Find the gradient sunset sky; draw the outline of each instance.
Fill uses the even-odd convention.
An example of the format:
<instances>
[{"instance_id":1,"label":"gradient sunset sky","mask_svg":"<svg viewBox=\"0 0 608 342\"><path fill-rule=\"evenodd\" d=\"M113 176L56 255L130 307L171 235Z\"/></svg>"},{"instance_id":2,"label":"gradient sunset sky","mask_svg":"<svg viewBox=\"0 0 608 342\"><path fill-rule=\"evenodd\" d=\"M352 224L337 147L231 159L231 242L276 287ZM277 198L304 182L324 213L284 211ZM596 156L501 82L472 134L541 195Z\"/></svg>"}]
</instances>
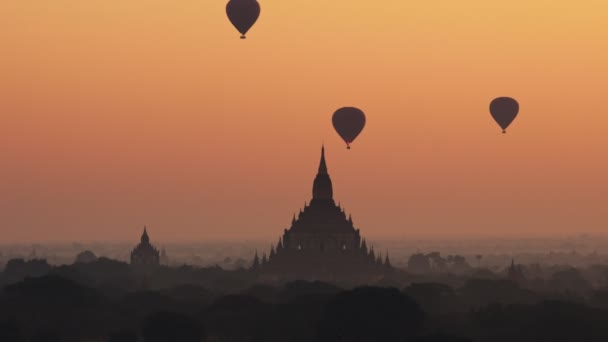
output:
<instances>
[{"instance_id":1,"label":"gradient sunset sky","mask_svg":"<svg viewBox=\"0 0 608 342\"><path fill-rule=\"evenodd\" d=\"M277 239L294 214L309 199L323 141L335 196L368 238L490 236L603 233L608 231L608 102L608 2L601 0L508 0L367 1L359 0L260 0L262 16L243 41L225 16L226 1L210 0L1 0L0 5L0 242L111 240L137 240L145 223L154 241L199 241L221 239ZM331 114L341 106L357 106L367 113L367 126L348 152L331 125ZM520 115L504 135L488 113L489 101L498 96L512 96L520 102Z\"/></svg>"}]
</instances>

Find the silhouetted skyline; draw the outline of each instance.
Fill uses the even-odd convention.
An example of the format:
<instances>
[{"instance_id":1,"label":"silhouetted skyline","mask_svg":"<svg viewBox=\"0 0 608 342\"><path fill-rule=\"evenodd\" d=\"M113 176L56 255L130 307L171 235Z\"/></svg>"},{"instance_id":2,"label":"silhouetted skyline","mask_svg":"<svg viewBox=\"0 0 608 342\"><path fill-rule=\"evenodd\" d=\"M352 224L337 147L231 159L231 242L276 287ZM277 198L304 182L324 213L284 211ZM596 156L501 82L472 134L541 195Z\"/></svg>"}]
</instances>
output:
<instances>
[{"instance_id":1,"label":"silhouetted skyline","mask_svg":"<svg viewBox=\"0 0 608 342\"><path fill-rule=\"evenodd\" d=\"M381 278L393 271L387 254L382 259L382 251L374 251L373 244L369 248L359 228L355 227L351 215L347 215L344 208L335 202L332 182L328 170L324 147L322 147L318 170L313 183L311 200L293 216L291 223L281 234L276 245L271 245L267 259L265 251L260 262L256 253L252 268L262 275L259 279L312 279L323 280L356 279L363 282Z\"/></svg>"}]
</instances>

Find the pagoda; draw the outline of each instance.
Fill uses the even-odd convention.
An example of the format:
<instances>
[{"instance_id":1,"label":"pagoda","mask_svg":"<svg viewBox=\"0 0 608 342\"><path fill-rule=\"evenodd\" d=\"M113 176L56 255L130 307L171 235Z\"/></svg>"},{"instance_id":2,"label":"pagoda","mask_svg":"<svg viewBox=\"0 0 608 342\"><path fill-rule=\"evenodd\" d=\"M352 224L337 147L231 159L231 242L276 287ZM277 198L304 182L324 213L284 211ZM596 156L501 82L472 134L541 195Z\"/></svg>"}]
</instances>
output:
<instances>
[{"instance_id":1,"label":"pagoda","mask_svg":"<svg viewBox=\"0 0 608 342\"><path fill-rule=\"evenodd\" d=\"M267 260L258 261L254 267L265 277L279 279L332 280L361 278L366 279L381 275L391 268L387 254L383 263L380 255L375 253L373 247L368 248L366 241L361 237L360 230L354 227L352 216L346 214L343 208L335 203L333 196L333 188L326 164L324 147L322 147L321 156L318 172L313 183L312 200L299 211L298 216L294 215L290 226L285 229L276 246L272 246Z\"/></svg>"},{"instance_id":2,"label":"pagoda","mask_svg":"<svg viewBox=\"0 0 608 342\"><path fill-rule=\"evenodd\" d=\"M150 242L146 227L144 227L144 230L140 240L140 243L135 247L131 253L131 265L141 267L160 266L160 259L159 252Z\"/></svg>"}]
</instances>

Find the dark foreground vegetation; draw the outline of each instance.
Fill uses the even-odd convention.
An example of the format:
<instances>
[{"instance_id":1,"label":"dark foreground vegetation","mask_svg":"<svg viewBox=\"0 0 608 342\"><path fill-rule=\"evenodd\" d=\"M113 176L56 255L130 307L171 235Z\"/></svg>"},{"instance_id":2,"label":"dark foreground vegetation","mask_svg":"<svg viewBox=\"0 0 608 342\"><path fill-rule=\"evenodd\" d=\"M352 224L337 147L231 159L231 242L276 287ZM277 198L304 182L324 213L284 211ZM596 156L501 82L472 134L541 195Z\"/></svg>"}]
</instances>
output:
<instances>
[{"instance_id":1,"label":"dark foreground vegetation","mask_svg":"<svg viewBox=\"0 0 608 342\"><path fill-rule=\"evenodd\" d=\"M310 342L359 341L364 342L499 341L608 341L608 289L604 288L608 268L597 266L593 269L597 282L587 280L590 270L565 269L554 273L550 278L513 281L489 271L472 270L468 274L456 275L414 276L404 272L368 285L352 287L311 281L295 281L271 285L258 283L256 274L247 270L225 271L220 269L161 268L150 271L135 270L126 264L102 258L93 262L53 268L41 260L27 261L12 260L0 275L0 342L27 341L190 342L210 341Z\"/></svg>"}]
</instances>

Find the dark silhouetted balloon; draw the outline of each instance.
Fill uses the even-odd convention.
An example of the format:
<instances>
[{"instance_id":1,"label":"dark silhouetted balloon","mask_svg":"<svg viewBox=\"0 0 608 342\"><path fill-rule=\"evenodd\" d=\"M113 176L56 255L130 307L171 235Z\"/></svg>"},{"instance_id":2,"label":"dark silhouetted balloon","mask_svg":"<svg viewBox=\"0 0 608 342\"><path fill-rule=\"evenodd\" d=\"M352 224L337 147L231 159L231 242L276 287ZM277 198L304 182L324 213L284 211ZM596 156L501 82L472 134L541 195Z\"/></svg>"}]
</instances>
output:
<instances>
[{"instance_id":1,"label":"dark silhouetted balloon","mask_svg":"<svg viewBox=\"0 0 608 342\"><path fill-rule=\"evenodd\" d=\"M506 97L500 97L493 100L490 105L490 110L491 114L494 119L499 125L503 129L503 133L506 133L506 128L510 125L517 115L519 111L519 105L517 101L512 98Z\"/></svg>"},{"instance_id":2,"label":"dark silhouetted balloon","mask_svg":"<svg viewBox=\"0 0 608 342\"><path fill-rule=\"evenodd\" d=\"M230 0L226 7L226 12L230 21L233 25L241 34L241 39L246 39L245 35L257 20L260 14L260 6L257 0Z\"/></svg>"},{"instance_id":3,"label":"dark silhouetted balloon","mask_svg":"<svg viewBox=\"0 0 608 342\"><path fill-rule=\"evenodd\" d=\"M344 107L337 110L333 115L332 122L335 129L340 136L347 144L347 148L350 149L350 145L361 132L365 126L366 120L364 113L359 109L352 107Z\"/></svg>"}]
</instances>

